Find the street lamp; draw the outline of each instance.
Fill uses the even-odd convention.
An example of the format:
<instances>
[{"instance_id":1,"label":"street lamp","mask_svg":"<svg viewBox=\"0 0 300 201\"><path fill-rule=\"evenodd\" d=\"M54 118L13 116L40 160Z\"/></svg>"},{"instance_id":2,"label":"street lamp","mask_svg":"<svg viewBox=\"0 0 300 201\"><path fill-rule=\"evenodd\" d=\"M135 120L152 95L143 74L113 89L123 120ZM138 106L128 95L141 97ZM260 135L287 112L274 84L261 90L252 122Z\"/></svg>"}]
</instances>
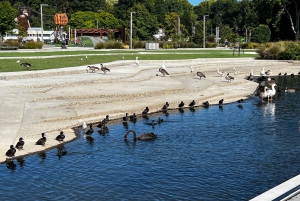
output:
<instances>
[{"instance_id":1,"label":"street lamp","mask_svg":"<svg viewBox=\"0 0 300 201\"><path fill-rule=\"evenodd\" d=\"M42 7L44 6L48 6L48 4L40 4L41 16L41 41L44 42L43 37L43 20Z\"/></svg>"},{"instance_id":2,"label":"street lamp","mask_svg":"<svg viewBox=\"0 0 300 201\"><path fill-rule=\"evenodd\" d=\"M132 14L137 12L131 12L130 15L131 13L130 18L130 49L132 49Z\"/></svg>"},{"instance_id":3,"label":"street lamp","mask_svg":"<svg viewBox=\"0 0 300 201\"><path fill-rule=\"evenodd\" d=\"M203 15L203 48L205 48L205 21L207 16L210 16L208 15Z\"/></svg>"}]
</instances>

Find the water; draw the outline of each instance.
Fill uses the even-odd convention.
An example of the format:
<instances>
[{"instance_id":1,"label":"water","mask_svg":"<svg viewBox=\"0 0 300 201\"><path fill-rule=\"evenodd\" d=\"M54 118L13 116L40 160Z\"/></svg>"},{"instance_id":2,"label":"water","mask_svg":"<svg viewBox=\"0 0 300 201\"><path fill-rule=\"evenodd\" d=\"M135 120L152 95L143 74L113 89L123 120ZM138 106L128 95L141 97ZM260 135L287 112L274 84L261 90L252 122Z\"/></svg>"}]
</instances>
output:
<instances>
[{"instance_id":1,"label":"water","mask_svg":"<svg viewBox=\"0 0 300 201\"><path fill-rule=\"evenodd\" d=\"M134 142L132 134L128 137L129 143L123 140L126 130L122 124L109 126L109 134L103 136L95 131L92 136L94 140L89 142L81 135L79 139L64 145L65 155L57 156L58 149L53 149L46 152L25 157L8 164L0 164L0 194L1 200L93 200L203 200L207 201L224 200L248 200L285 181L299 174L300 158L300 132L298 131L300 90L298 77L294 79L281 78L278 84L283 92L286 85L297 89L296 93L283 93L270 103L261 103L256 96L242 103L242 108L238 108L238 103L224 105L222 110L216 106L212 106L208 109L197 109L193 112L186 108L183 113L176 111L170 111L169 115L157 114L150 116L149 120L142 119L135 124L129 123L129 129L135 130L139 136L143 132L154 132L159 135L156 140L147 142L141 141ZM164 119L163 123L153 128L145 123L158 119L159 115Z\"/></svg>"}]
</instances>

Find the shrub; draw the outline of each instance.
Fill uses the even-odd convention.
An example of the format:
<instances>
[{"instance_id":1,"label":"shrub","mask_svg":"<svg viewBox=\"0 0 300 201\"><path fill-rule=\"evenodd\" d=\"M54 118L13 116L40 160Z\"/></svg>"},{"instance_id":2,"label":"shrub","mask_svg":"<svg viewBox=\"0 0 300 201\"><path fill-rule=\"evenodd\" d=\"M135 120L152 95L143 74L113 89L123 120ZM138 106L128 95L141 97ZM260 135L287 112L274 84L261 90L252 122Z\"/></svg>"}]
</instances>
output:
<instances>
[{"instance_id":1,"label":"shrub","mask_svg":"<svg viewBox=\"0 0 300 201\"><path fill-rule=\"evenodd\" d=\"M255 42L262 43L268 42L270 39L271 35L271 31L267 25L265 25L261 24L261 25L258 26L260 27L256 27L253 32L252 36L252 40Z\"/></svg>"},{"instance_id":2,"label":"shrub","mask_svg":"<svg viewBox=\"0 0 300 201\"><path fill-rule=\"evenodd\" d=\"M26 42L23 46L19 46L20 49L42 49L43 45L43 42L39 41L35 42L36 41L26 41Z\"/></svg>"},{"instance_id":3,"label":"shrub","mask_svg":"<svg viewBox=\"0 0 300 201\"><path fill-rule=\"evenodd\" d=\"M138 42L133 42L133 49L138 49L145 48L145 42L141 41L136 41Z\"/></svg>"},{"instance_id":4,"label":"shrub","mask_svg":"<svg viewBox=\"0 0 300 201\"><path fill-rule=\"evenodd\" d=\"M96 45L94 47L94 49L105 49L106 47L105 43L101 42L100 42L96 43Z\"/></svg>"},{"instance_id":5,"label":"shrub","mask_svg":"<svg viewBox=\"0 0 300 201\"><path fill-rule=\"evenodd\" d=\"M300 60L300 47L298 43L288 43L286 46L284 51L283 51L279 54L279 58L283 60Z\"/></svg>"}]
</instances>

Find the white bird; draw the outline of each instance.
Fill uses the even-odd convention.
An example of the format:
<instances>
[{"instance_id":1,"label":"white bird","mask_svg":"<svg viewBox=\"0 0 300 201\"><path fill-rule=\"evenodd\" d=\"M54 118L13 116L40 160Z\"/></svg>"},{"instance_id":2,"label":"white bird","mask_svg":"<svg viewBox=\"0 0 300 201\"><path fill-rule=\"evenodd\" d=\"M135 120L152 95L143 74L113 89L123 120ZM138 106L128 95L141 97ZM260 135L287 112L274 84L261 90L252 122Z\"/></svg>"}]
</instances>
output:
<instances>
[{"instance_id":1,"label":"white bird","mask_svg":"<svg viewBox=\"0 0 300 201\"><path fill-rule=\"evenodd\" d=\"M240 72L238 71L236 71L238 70L234 67L233 69L235 70L234 75L236 75Z\"/></svg>"},{"instance_id":2,"label":"white bird","mask_svg":"<svg viewBox=\"0 0 300 201\"><path fill-rule=\"evenodd\" d=\"M253 69L251 69L251 70L251 74L253 77L254 73Z\"/></svg>"},{"instance_id":3,"label":"white bird","mask_svg":"<svg viewBox=\"0 0 300 201\"><path fill-rule=\"evenodd\" d=\"M189 67L191 71L192 74L194 70L194 68L192 66L189 66Z\"/></svg>"},{"instance_id":4,"label":"white bird","mask_svg":"<svg viewBox=\"0 0 300 201\"><path fill-rule=\"evenodd\" d=\"M83 58L80 59L83 60Z\"/></svg>"},{"instance_id":5,"label":"white bird","mask_svg":"<svg viewBox=\"0 0 300 201\"><path fill-rule=\"evenodd\" d=\"M265 76L266 75L265 72L265 67L263 67L263 69L260 73L261 76Z\"/></svg>"},{"instance_id":6,"label":"white bird","mask_svg":"<svg viewBox=\"0 0 300 201\"><path fill-rule=\"evenodd\" d=\"M166 70L165 61L163 61L161 68L165 70Z\"/></svg>"},{"instance_id":7,"label":"white bird","mask_svg":"<svg viewBox=\"0 0 300 201\"><path fill-rule=\"evenodd\" d=\"M85 128L86 130L87 126L86 121L85 123L84 121L82 126L84 130Z\"/></svg>"},{"instance_id":8,"label":"white bird","mask_svg":"<svg viewBox=\"0 0 300 201\"><path fill-rule=\"evenodd\" d=\"M262 91L259 93L259 97L262 101L263 102L265 101L262 99L266 98L266 91L267 87L264 87L264 91Z\"/></svg>"},{"instance_id":9,"label":"white bird","mask_svg":"<svg viewBox=\"0 0 300 201\"><path fill-rule=\"evenodd\" d=\"M276 93L275 86L277 85L275 83L271 85L271 89L267 89L265 93L265 94L268 99L268 100L272 100L272 98Z\"/></svg>"},{"instance_id":10,"label":"white bird","mask_svg":"<svg viewBox=\"0 0 300 201\"><path fill-rule=\"evenodd\" d=\"M168 75L170 74L166 71L167 70L162 68L162 67L160 69L159 67L159 72L160 72L164 75L162 76Z\"/></svg>"},{"instance_id":11,"label":"white bird","mask_svg":"<svg viewBox=\"0 0 300 201\"><path fill-rule=\"evenodd\" d=\"M124 56L122 58L124 61Z\"/></svg>"},{"instance_id":12,"label":"white bird","mask_svg":"<svg viewBox=\"0 0 300 201\"><path fill-rule=\"evenodd\" d=\"M20 63L20 60L17 60L16 63Z\"/></svg>"},{"instance_id":13,"label":"white bird","mask_svg":"<svg viewBox=\"0 0 300 201\"><path fill-rule=\"evenodd\" d=\"M85 57L88 58L88 56Z\"/></svg>"},{"instance_id":14,"label":"white bird","mask_svg":"<svg viewBox=\"0 0 300 201\"><path fill-rule=\"evenodd\" d=\"M221 76L222 76L227 72L223 71L219 71L219 68L217 68L217 73Z\"/></svg>"},{"instance_id":15,"label":"white bird","mask_svg":"<svg viewBox=\"0 0 300 201\"><path fill-rule=\"evenodd\" d=\"M137 56L136 59L136 65L139 66L139 61Z\"/></svg>"}]
</instances>

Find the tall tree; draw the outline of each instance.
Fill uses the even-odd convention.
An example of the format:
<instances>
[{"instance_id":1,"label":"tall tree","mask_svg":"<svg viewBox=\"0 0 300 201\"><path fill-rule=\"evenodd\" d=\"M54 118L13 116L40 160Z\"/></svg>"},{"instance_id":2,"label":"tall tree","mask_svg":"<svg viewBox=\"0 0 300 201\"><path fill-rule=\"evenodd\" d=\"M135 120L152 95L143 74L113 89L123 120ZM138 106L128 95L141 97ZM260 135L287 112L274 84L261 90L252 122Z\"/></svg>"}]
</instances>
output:
<instances>
[{"instance_id":1,"label":"tall tree","mask_svg":"<svg viewBox=\"0 0 300 201\"><path fill-rule=\"evenodd\" d=\"M17 14L17 10L13 8L10 2L6 1L1 1L0 4L0 33L1 35L12 30L15 26L14 22L14 18L16 18Z\"/></svg>"}]
</instances>

